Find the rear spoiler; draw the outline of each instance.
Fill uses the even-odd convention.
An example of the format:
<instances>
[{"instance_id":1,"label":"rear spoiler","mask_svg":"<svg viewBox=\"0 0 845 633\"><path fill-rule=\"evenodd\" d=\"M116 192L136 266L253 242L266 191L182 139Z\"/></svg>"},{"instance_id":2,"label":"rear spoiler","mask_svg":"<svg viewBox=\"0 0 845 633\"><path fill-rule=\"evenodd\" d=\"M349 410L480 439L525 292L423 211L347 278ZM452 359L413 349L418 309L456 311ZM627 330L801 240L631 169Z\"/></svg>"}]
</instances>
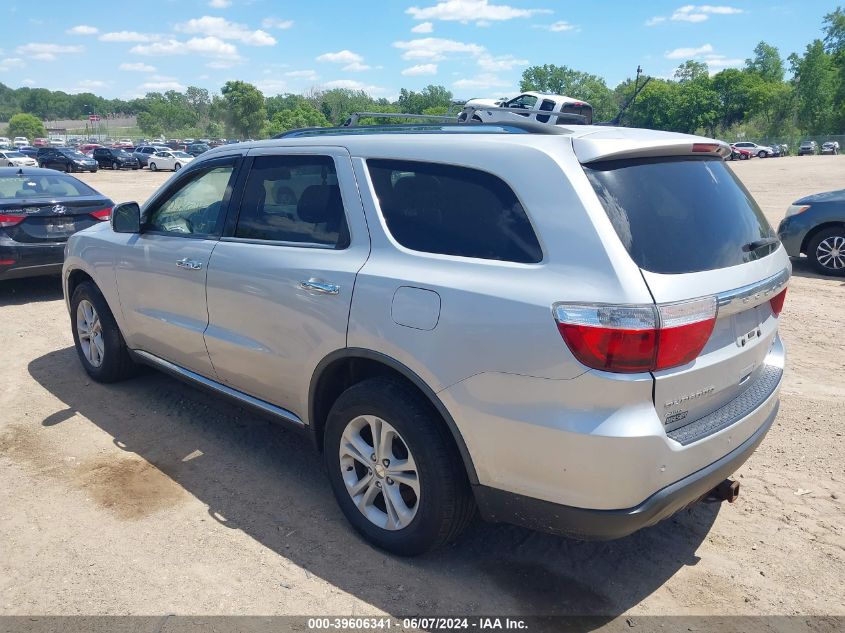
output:
<instances>
[{"instance_id":1,"label":"rear spoiler","mask_svg":"<svg viewBox=\"0 0 845 633\"><path fill-rule=\"evenodd\" d=\"M729 156L731 152L730 145L721 141L690 135L621 128L614 128L584 135L573 139L573 148L578 159L583 164L599 161L638 158L649 158L673 156L710 156L722 158Z\"/></svg>"}]
</instances>

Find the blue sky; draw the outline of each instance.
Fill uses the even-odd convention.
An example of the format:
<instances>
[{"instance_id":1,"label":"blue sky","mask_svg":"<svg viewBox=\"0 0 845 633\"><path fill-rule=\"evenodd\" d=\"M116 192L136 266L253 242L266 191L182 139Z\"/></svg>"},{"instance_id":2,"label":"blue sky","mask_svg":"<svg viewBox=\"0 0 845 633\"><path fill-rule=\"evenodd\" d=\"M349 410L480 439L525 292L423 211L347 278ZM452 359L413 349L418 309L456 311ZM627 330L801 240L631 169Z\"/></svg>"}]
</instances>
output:
<instances>
[{"instance_id":1,"label":"blue sky","mask_svg":"<svg viewBox=\"0 0 845 633\"><path fill-rule=\"evenodd\" d=\"M708 63L713 71L742 64L762 38L779 48L784 58L820 35L823 16L838 4L827 0L734 1L727 4L686 5L677 1L630 2L626 0L363 0L271 1L267 0L113 0L103 3L5 0L0 8L0 82L13 87L32 86L72 92L89 91L108 97L130 98L150 92L198 85L215 91L230 78L256 83L266 95L335 87L361 88L374 95L394 99L402 87L417 90L431 83L446 85L457 97L498 96L515 92L524 66L545 63L561 64L600 75L613 87L641 64L648 75L669 77L678 64L691 57Z\"/></svg>"}]
</instances>

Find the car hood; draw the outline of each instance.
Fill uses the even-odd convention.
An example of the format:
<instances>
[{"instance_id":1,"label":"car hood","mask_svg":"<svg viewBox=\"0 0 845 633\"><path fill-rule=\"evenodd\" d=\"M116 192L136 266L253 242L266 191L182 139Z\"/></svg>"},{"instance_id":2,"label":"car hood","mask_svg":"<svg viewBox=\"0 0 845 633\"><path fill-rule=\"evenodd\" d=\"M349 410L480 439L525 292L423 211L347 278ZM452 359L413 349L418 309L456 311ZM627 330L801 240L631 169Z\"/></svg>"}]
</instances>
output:
<instances>
[{"instance_id":1,"label":"car hood","mask_svg":"<svg viewBox=\"0 0 845 633\"><path fill-rule=\"evenodd\" d=\"M845 189L839 190L815 194L804 197L794 202L795 205L808 204L827 202L845 202Z\"/></svg>"}]
</instances>

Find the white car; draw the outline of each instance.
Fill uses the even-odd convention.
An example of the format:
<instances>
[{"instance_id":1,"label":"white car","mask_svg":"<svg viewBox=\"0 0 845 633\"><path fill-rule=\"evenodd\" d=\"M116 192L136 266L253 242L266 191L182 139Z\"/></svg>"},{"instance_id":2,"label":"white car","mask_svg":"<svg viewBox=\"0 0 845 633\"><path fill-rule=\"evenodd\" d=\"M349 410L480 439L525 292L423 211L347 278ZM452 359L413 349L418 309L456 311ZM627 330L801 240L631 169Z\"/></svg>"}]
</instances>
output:
<instances>
[{"instance_id":1,"label":"white car","mask_svg":"<svg viewBox=\"0 0 845 633\"><path fill-rule=\"evenodd\" d=\"M0 137L0 147L7 147L11 145L11 140L7 137Z\"/></svg>"},{"instance_id":2,"label":"white car","mask_svg":"<svg viewBox=\"0 0 845 633\"><path fill-rule=\"evenodd\" d=\"M0 150L0 166L17 167L27 166L32 167L37 167L38 165L36 160L18 151L10 150Z\"/></svg>"},{"instance_id":3,"label":"white car","mask_svg":"<svg viewBox=\"0 0 845 633\"><path fill-rule=\"evenodd\" d=\"M29 140L25 137L19 136L14 138L13 145L16 148L24 147L29 145Z\"/></svg>"},{"instance_id":4,"label":"white car","mask_svg":"<svg viewBox=\"0 0 845 633\"><path fill-rule=\"evenodd\" d=\"M500 99L471 99L464 104L464 110L458 117L460 121L471 121L487 123L515 122L527 120L554 125L574 122L570 118L552 116L546 113L559 113L584 116L583 124L592 124L593 109L589 103L565 96L535 92L525 92L510 100ZM508 112L507 109L523 110L519 112Z\"/></svg>"},{"instance_id":5,"label":"white car","mask_svg":"<svg viewBox=\"0 0 845 633\"><path fill-rule=\"evenodd\" d=\"M760 158L770 157L774 155L774 149L769 146L758 145L752 142L738 142L733 144L736 147L748 150L754 155Z\"/></svg>"},{"instance_id":6,"label":"white car","mask_svg":"<svg viewBox=\"0 0 845 633\"><path fill-rule=\"evenodd\" d=\"M181 151L159 151L149 157L148 162L149 169L152 171L165 170L170 170L177 171L195 158L189 154Z\"/></svg>"},{"instance_id":7,"label":"white car","mask_svg":"<svg viewBox=\"0 0 845 633\"><path fill-rule=\"evenodd\" d=\"M62 139L58 137L51 137L49 140L49 145L53 147L64 147L66 142Z\"/></svg>"}]
</instances>

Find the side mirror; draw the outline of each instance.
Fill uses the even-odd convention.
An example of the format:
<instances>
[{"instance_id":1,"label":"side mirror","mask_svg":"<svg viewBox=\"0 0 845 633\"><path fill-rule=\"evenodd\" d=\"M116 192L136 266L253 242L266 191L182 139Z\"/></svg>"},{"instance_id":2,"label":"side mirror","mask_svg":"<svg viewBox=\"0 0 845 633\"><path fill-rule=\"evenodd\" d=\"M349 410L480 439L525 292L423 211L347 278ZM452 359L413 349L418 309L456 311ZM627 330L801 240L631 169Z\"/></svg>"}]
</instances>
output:
<instances>
[{"instance_id":1,"label":"side mirror","mask_svg":"<svg viewBox=\"0 0 845 633\"><path fill-rule=\"evenodd\" d=\"M113 208L111 216L111 226L113 231L119 233L140 233L141 215L140 207L137 202L125 202L117 205Z\"/></svg>"}]
</instances>

